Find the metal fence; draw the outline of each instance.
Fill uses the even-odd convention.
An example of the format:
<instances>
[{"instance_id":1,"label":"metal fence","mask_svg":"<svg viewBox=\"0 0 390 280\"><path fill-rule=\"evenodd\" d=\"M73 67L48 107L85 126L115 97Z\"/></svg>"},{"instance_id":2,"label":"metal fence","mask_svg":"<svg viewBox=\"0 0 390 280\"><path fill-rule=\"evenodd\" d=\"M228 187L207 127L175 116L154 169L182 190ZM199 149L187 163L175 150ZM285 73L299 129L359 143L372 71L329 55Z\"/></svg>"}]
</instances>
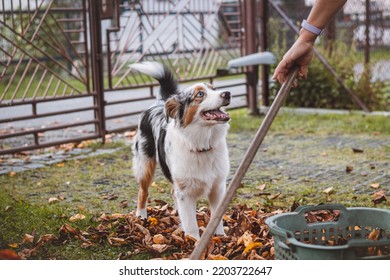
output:
<instances>
[{"instance_id":1,"label":"metal fence","mask_svg":"<svg viewBox=\"0 0 390 280\"><path fill-rule=\"evenodd\" d=\"M104 138L106 134L135 128L139 114L155 100L155 81L131 71L127 65L143 60L156 60L167 64L177 75L180 82L188 82L201 79L213 82L220 87L229 87L235 96L234 107L247 106L247 84L244 76L235 76L246 73L243 68L226 74L234 77L228 81L218 82L217 70L226 67L228 61L246 53L243 31L245 27L241 19L246 17L242 8L244 1L194 0L173 0L167 1L145 0L8 0L0 0L0 155L96 138Z\"/></svg>"}]
</instances>

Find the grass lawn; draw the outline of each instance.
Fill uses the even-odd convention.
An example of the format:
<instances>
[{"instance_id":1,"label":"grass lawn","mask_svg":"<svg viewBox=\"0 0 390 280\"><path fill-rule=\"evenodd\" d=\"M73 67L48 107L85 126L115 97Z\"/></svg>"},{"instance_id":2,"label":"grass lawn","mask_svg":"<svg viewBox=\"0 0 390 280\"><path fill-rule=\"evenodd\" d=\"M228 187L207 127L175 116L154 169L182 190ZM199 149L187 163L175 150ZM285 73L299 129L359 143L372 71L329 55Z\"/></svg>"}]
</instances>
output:
<instances>
[{"instance_id":1,"label":"grass lawn","mask_svg":"<svg viewBox=\"0 0 390 280\"><path fill-rule=\"evenodd\" d=\"M44 234L57 234L61 226L67 223L83 231L90 227L98 227L101 213L127 213L135 209L138 189L131 174L131 150L128 143L117 142L110 145L120 148L117 152L88 158L63 162L39 169L0 176L1 193L0 198L0 249L11 249L18 252L29 246L22 241L26 233L37 239ZM286 137L315 137L345 135L356 137L379 135L381 141L388 141L388 144L366 156L368 160L389 158L390 150L390 117L355 114L339 115L296 114L284 112L278 115L267 137L276 137L282 134ZM118 246L111 246L106 242L86 248L81 247L82 240L72 239L64 244L56 242L43 247L31 259L116 259L121 252L132 249L132 245ZM270 200L252 199L257 187L263 183L257 180L245 184L233 204L248 204L252 207L259 207L265 210L279 208L286 209L291 206L291 197L283 196L275 203ZM235 110L230 112L232 117L229 142L242 135L252 135L260 125L262 118L249 116L245 110ZM165 201L172 205L170 186L159 171L150 190L151 205L155 199ZM324 201L324 194L309 187L296 190L295 196L305 198L304 203L318 203ZM357 197L353 203L372 207L371 196L366 194ZM326 152L340 158L348 157L350 153L341 149ZM336 200L350 206L350 195L341 196ZM86 219L69 220L77 214L84 215ZM134 258L150 258L149 254L137 254ZM279 190L271 186L268 190L274 196ZM102 145L95 142L92 149L100 149ZM389 208L389 202L385 202L378 207ZM388 190L389 186L383 186L383 190ZM243 154L239 154L235 158L241 158ZM49 203L50 199L56 203ZM202 200L199 206L204 205Z\"/></svg>"}]
</instances>

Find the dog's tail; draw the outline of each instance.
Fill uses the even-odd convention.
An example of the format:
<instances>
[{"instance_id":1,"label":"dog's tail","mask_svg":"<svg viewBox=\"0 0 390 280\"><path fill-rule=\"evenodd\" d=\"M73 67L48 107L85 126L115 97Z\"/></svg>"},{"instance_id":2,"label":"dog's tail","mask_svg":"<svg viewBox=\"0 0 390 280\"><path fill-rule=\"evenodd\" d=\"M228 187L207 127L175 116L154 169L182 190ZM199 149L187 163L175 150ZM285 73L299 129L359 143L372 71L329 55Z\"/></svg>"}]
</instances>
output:
<instances>
[{"instance_id":1,"label":"dog's tail","mask_svg":"<svg viewBox=\"0 0 390 280\"><path fill-rule=\"evenodd\" d=\"M131 68L148 75L154 78L159 82L160 86L160 94L162 100L166 100L173 95L178 94L179 90L178 89L177 82L171 71L164 65L156 62L145 61L145 62L133 64L129 66Z\"/></svg>"}]
</instances>

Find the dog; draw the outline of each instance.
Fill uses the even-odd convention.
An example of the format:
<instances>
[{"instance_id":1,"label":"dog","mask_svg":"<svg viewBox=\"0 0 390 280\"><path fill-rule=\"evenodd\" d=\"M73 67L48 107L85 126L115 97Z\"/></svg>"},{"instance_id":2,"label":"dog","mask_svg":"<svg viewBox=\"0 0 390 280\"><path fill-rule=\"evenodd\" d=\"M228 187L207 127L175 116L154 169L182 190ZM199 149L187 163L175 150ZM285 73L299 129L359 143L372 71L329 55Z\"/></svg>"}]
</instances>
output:
<instances>
[{"instance_id":1,"label":"dog","mask_svg":"<svg viewBox=\"0 0 390 280\"><path fill-rule=\"evenodd\" d=\"M218 91L210 83L197 83L183 90L179 90L177 82L172 73L166 66L155 62L144 62L130 65L130 67L152 77L160 83L160 99L141 115L133 148L133 173L139 185L138 201L136 215L142 218L147 218L146 206L148 194L148 188L153 178L158 161L165 176L173 185L173 196L183 232L199 241L200 237L196 216L196 200L207 196L212 216L215 212L226 191L226 181L230 168L226 138L229 127L230 115L222 108L230 104L231 93L227 91ZM216 235L225 235L222 220L215 231Z\"/></svg>"}]
</instances>

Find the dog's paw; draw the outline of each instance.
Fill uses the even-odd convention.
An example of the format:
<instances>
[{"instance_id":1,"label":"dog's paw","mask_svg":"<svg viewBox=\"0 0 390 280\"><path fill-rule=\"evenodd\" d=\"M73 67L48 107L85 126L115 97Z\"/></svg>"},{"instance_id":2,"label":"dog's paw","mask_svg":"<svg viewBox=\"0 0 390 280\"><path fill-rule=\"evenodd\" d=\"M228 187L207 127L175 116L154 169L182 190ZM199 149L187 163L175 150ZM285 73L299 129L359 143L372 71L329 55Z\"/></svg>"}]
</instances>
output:
<instances>
[{"instance_id":1,"label":"dog's paw","mask_svg":"<svg viewBox=\"0 0 390 280\"><path fill-rule=\"evenodd\" d=\"M142 209L137 209L136 214L136 216L142 218L142 219L146 219L147 217L147 213L146 208Z\"/></svg>"}]
</instances>

